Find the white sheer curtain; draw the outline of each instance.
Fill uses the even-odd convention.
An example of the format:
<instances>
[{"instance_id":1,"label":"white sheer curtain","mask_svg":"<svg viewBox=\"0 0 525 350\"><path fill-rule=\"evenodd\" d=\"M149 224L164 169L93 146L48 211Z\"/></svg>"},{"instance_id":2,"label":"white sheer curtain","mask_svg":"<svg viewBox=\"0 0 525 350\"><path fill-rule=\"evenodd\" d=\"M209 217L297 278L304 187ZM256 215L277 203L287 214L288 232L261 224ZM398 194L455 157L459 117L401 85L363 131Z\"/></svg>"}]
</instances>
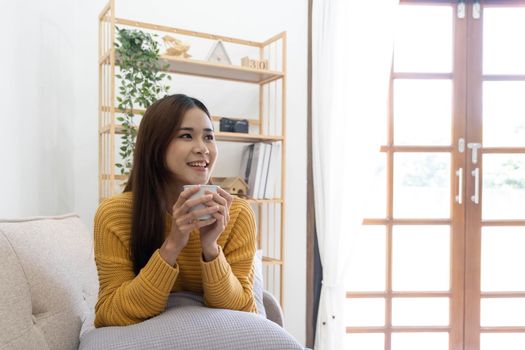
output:
<instances>
[{"instance_id":1,"label":"white sheer curtain","mask_svg":"<svg viewBox=\"0 0 525 350\"><path fill-rule=\"evenodd\" d=\"M312 37L313 48L312 121L313 163L316 227L323 272L323 277L316 332L315 350L343 349L345 332L344 308L345 304L345 284L344 277L348 257L352 250L352 238L361 228L364 204L374 168L372 161L377 157L380 145L385 138L384 126L386 122L388 87L393 45L393 31L396 0L313 0Z\"/></svg>"}]
</instances>

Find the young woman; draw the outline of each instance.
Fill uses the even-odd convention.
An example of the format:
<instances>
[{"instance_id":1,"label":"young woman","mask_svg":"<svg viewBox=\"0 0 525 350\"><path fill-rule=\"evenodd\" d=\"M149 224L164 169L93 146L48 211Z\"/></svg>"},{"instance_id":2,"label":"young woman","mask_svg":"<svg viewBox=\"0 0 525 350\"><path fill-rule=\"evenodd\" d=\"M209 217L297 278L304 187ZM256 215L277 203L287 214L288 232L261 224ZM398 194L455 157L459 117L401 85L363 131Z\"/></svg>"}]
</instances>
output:
<instances>
[{"instance_id":1,"label":"young woman","mask_svg":"<svg viewBox=\"0 0 525 350\"><path fill-rule=\"evenodd\" d=\"M123 193L110 198L100 204L94 219L95 257L100 284L95 323L96 327L134 324L159 314L165 309L170 292L187 291L203 293L206 306L253 312L257 312L252 291L253 279L252 264L255 253L255 226L254 213L246 201L230 195L220 188L215 194L207 191L205 196L197 199L189 199L199 188L183 190L184 185L208 184L218 153L209 111L199 100L180 94L161 98L148 108L140 124L135 147L133 165L127 185ZM211 219L204 221L195 220L205 214L211 214ZM205 208L190 212L191 207L204 203Z\"/></svg>"}]
</instances>

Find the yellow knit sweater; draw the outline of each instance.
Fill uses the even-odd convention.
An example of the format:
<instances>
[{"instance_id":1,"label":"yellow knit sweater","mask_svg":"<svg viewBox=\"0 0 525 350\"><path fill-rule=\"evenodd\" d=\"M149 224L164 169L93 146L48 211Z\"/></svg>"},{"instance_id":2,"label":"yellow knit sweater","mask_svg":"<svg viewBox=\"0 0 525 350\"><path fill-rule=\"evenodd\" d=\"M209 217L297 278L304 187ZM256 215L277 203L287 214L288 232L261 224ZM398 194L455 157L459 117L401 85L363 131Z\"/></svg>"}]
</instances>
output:
<instances>
[{"instance_id":1,"label":"yellow knit sweater","mask_svg":"<svg viewBox=\"0 0 525 350\"><path fill-rule=\"evenodd\" d=\"M132 193L126 192L110 198L101 203L95 216L94 225L95 257L100 285L96 310L95 327L129 325L143 321L164 311L170 292L185 291L203 293L206 306L253 312L257 312L253 292L253 260L255 253L255 222L253 210L245 200L234 198L230 211L230 220L225 230L218 239L219 255L210 262L203 261L198 229L192 232L187 245L178 256L177 262L174 267L164 261L156 249L148 262L137 275L134 274L129 249L132 212ZM165 236L170 232L172 217L166 213Z\"/></svg>"}]
</instances>

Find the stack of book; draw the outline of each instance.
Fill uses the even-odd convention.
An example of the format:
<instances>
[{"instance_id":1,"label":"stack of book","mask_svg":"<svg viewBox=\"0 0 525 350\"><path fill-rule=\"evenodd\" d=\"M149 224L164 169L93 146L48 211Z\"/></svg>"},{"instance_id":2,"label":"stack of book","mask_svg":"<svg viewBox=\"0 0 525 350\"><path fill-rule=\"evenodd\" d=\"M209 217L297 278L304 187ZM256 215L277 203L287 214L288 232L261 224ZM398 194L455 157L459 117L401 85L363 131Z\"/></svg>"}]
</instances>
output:
<instances>
[{"instance_id":1,"label":"stack of book","mask_svg":"<svg viewBox=\"0 0 525 350\"><path fill-rule=\"evenodd\" d=\"M240 175L248 185L248 197L255 199L271 199L280 197L280 181L278 181L281 163L281 142L275 142L268 143L264 142L258 142L244 147L242 155Z\"/></svg>"}]
</instances>

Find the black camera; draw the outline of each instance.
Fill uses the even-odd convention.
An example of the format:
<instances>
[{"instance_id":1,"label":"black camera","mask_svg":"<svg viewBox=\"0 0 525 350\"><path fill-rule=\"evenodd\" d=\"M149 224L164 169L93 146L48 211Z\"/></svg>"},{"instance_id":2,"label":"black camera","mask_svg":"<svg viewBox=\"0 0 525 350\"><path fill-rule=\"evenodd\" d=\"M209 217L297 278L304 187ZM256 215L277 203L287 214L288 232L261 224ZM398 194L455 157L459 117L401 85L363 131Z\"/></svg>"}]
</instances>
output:
<instances>
[{"instance_id":1,"label":"black camera","mask_svg":"<svg viewBox=\"0 0 525 350\"><path fill-rule=\"evenodd\" d=\"M247 119L237 120L235 120L227 118L221 118L220 121L219 130L223 132L249 133L249 123Z\"/></svg>"}]
</instances>

